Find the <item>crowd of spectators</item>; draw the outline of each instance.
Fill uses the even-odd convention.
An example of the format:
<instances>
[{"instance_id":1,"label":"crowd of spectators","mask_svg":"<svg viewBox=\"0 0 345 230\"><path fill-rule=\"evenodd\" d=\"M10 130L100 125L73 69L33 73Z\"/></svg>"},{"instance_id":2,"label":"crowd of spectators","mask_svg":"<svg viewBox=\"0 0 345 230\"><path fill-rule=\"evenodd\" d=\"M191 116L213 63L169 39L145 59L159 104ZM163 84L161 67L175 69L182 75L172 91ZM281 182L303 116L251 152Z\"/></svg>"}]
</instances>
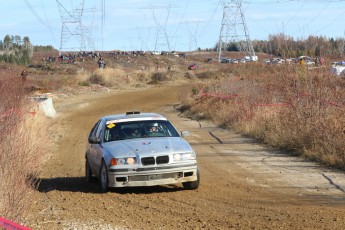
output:
<instances>
[{"instance_id":1,"label":"crowd of spectators","mask_svg":"<svg viewBox=\"0 0 345 230\"><path fill-rule=\"evenodd\" d=\"M61 53L57 56L53 56L45 57L43 59L44 62L55 62L56 60L61 63L70 64L74 64L76 61L77 60L84 62L87 58L91 59L95 59L100 57L102 55L98 52L92 51L87 52L85 51L81 51L79 52L75 52Z\"/></svg>"}]
</instances>

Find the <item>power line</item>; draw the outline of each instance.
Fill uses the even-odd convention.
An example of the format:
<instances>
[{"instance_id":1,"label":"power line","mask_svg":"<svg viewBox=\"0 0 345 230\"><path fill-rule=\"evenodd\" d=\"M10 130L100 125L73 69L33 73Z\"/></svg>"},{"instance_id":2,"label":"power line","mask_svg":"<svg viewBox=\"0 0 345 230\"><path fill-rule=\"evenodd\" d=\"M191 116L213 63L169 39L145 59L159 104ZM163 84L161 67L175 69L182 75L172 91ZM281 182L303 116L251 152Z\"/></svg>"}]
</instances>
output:
<instances>
[{"instance_id":1,"label":"power line","mask_svg":"<svg viewBox=\"0 0 345 230\"><path fill-rule=\"evenodd\" d=\"M304 3L300 6L302 7L298 7L300 8L293 14L295 15L293 15L289 18L285 24L289 24L291 20L297 16L297 14L301 12L302 11L305 4L305 2L302 2Z\"/></svg>"},{"instance_id":2,"label":"power line","mask_svg":"<svg viewBox=\"0 0 345 230\"><path fill-rule=\"evenodd\" d=\"M221 4L221 1L219 1L214 10L209 20L207 20L207 23L203 30L202 29L198 36L201 37L202 37L208 27L210 22L214 20L213 19L215 16L218 10L218 8Z\"/></svg>"},{"instance_id":3,"label":"power line","mask_svg":"<svg viewBox=\"0 0 345 230\"><path fill-rule=\"evenodd\" d=\"M105 0L100 0L102 1L101 6L102 4L101 9L102 7L101 12L102 15L101 20L101 35L102 51L104 48L104 34L105 18L105 13L106 15L105 6Z\"/></svg>"},{"instance_id":4,"label":"power line","mask_svg":"<svg viewBox=\"0 0 345 230\"><path fill-rule=\"evenodd\" d=\"M48 26L41 18L36 12L28 0L23 0L27 7L38 20L40 23L46 27L48 27Z\"/></svg>"},{"instance_id":5,"label":"power line","mask_svg":"<svg viewBox=\"0 0 345 230\"><path fill-rule=\"evenodd\" d=\"M23 0L25 4L27 7L31 12L43 26L48 28L51 35L55 43L56 43L56 39L53 32L52 27L50 25L49 21L47 17L45 8L42 0L41 1L41 5L43 9L44 14L46 21L43 20L35 10L32 6L30 2L27 0Z\"/></svg>"},{"instance_id":6,"label":"power line","mask_svg":"<svg viewBox=\"0 0 345 230\"><path fill-rule=\"evenodd\" d=\"M300 19L293 23L298 24L292 28L298 27L301 29L289 34L295 35L305 30L322 17L324 18L326 10L328 10L333 4L334 6L338 3L345 2L345 0L305 0L273 1L266 0L260 1L251 1L245 0L247 4L254 5L258 5L274 4L280 7L279 5L283 5L289 3L289 6L292 6L298 3L302 4L295 10L286 10L286 14L289 12L291 16L287 20L281 19L283 33L286 34L285 26L290 23L296 18L300 15ZM331 15L336 17L332 19L327 15L326 18L316 24L312 27L316 33L326 29L343 16L345 12L338 13L334 9ZM263 31L267 31L269 34L268 28L272 29L272 27L267 27L267 23L265 26L260 26L260 21L253 19L251 20L256 24L255 27L261 27ZM324 26L320 28L322 24L330 19L331 21ZM308 9L308 5L315 6L315 9ZM308 12L308 17L304 17L301 21L302 16ZM278 22L279 20L278 18L270 22ZM342 7L336 9L343 9ZM292 30L291 27L290 25L290 30ZM275 12L273 10L271 13Z\"/></svg>"},{"instance_id":7,"label":"power line","mask_svg":"<svg viewBox=\"0 0 345 230\"><path fill-rule=\"evenodd\" d=\"M198 29L200 21L184 21L183 24L187 24L186 25L189 35L189 51L190 51L194 50L192 48L193 46L196 50L198 47L197 37ZM196 24L195 28L195 32L194 30L193 32L189 25L191 24Z\"/></svg>"},{"instance_id":8,"label":"power line","mask_svg":"<svg viewBox=\"0 0 345 230\"><path fill-rule=\"evenodd\" d=\"M167 33L167 27L171 8L176 7L176 6L169 4L171 5L165 6L155 6L151 5L145 9L150 9L152 13L152 16L156 25L156 38L154 51L160 51L164 50L171 51L171 48L168 34ZM156 17L155 10L158 9L167 9L167 15L165 20L163 21L158 20L157 15Z\"/></svg>"},{"instance_id":9,"label":"power line","mask_svg":"<svg viewBox=\"0 0 345 230\"><path fill-rule=\"evenodd\" d=\"M317 17L319 17L324 10L326 10L326 9L330 4L330 2L328 2L328 4L323 8L310 20L309 21L305 26L307 27L308 26L313 22L315 21Z\"/></svg>"},{"instance_id":10,"label":"power line","mask_svg":"<svg viewBox=\"0 0 345 230\"><path fill-rule=\"evenodd\" d=\"M342 17L343 17L344 13L345 15L345 10L343 11L336 17L330 22L326 25L317 31L317 33L318 33L326 28L336 21Z\"/></svg>"},{"instance_id":11,"label":"power line","mask_svg":"<svg viewBox=\"0 0 345 230\"><path fill-rule=\"evenodd\" d=\"M185 6L181 17L178 24L179 25L183 22L185 15L187 11L187 9L189 6L190 0L187 0ZM174 37L178 37L177 35L180 28L181 27L178 27L173 34ZM177 41L179 40L175 39L174 45L174 49L175 49Z\"/></svg>"}]
</instances>

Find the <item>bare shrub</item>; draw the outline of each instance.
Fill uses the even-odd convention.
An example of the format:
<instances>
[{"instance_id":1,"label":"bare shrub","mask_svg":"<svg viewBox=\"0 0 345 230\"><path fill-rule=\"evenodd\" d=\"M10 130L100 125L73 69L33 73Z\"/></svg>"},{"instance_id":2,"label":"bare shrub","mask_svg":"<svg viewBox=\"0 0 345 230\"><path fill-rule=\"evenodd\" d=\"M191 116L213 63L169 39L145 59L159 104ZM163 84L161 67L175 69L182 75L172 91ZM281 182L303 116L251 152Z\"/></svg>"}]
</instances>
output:
<instances>
[{"instance_id":1,"label":"bare shrub","mask_svg":"<svg viewBox=\"0 0 345 230\"><path fill-rule=\"evenodd\" d=\"M194 74L197 75L195 76L201 79L214 78L217 76L213 73L215 72L211 72L207 71L206 72L202 72Z\"/></svg>"},{"instance_id":2,"label":"bare shrub","mask_svg":"<svg viewBox=\"0 0 345 230\"><path fill-rule=\"evenodd\" d=\"M91 82L89 80L90 76L90 72L89 71L81 70L79 71L78 71L75 77L75 81L76 81L78 85L87 86L89 86Z\"/></svg>"},{"instance_id":3,"label":"bare shrub","mask_svg":"<svg viewBox=\"0 0 345 230\"><path fill-rule=\"evenodd\" d=\"M89 81L93 84L98 84L103 86L105 85L105 81L103 76L101 75L94 74L90 76Z\"/></svg>"},{"instance_id":4,"label":"bare shrub","mask_svg":"<svg viewBox=\"0 0 345 230\"><path fill-rule=\"evenodd\" d=\"M105 69L99 69L95 71L96 74L101 76L104 78L105 82L111 85L116 85L117 82L125 80L125 79L127 75L124 70L120 69L107 68Z\"/></svg>"},{"instance_id":5,"label":"bare shrub","mask_svg":"<svg viewBox=\"0 0 345 230\"><path fill-rule=\"evenodd\" d=\"M132 75L128 75L127 79L127 83L132 86L137 87L143 87L147 85L150 81L150 77L151 73L149 71L145 71L139 70L141 71L136 71L132 73L130 74Z\"/></svg>"},{"instance_id":6,"label":"bare shrub","mask_svg":"<svg viewBox=\"0 0 345 230\"><path fill-rule=\"evenodd\" d=\"M35 194L34 189L38 184L37 177L41 165L46 158L46 139L48 136L45 127L45 118L39 114L34 115L30 113L33 105L28 102L21 86L12 82L2 82L0 84L0 95L3 99L0 108L0 118L1 122L0 131L0 163L1 167L0 172L0 211L1 215L14 221L20 222L26 216L28 209L32 203L32 199Z\"/></svg>"},{"instance_id":7,"label":"bare shrub","mask_svg":"<svg viewBox=\"0 0 345 230\"><path fill-rule=\"evenodd\" d=\"M149 83L154 84L155 84L159 82L166 81L168 80L168 76L166 72L153 72L151 78L151 82Z\"/></svg>"},{"instance_id":8,"label":"bare shrub","mask_svg":"<svg viewBox=\"0 0 345 230\"><path fill-rule=\"evenodd\" d=\"M110 87L111 86L117 86L126 85L127 77L128 75L124 72L126 71L119 69L107 68L105 69L98 69L92 73L89 79L89 81L93 84L98 84L104 86Z\"/></svg>"},{"instance_id":9,"label":"bare shrub","mask_svg":"<svg viewBox=\"0 0 345 230\"><path fill-rule=\"evenodd\" d=\"M144 71L146 72L142 71L138 71L132 74L136 77L137 81L142 82L148 82L149 80L149 74L151 73Z\"/></svg>"}]
</instances>

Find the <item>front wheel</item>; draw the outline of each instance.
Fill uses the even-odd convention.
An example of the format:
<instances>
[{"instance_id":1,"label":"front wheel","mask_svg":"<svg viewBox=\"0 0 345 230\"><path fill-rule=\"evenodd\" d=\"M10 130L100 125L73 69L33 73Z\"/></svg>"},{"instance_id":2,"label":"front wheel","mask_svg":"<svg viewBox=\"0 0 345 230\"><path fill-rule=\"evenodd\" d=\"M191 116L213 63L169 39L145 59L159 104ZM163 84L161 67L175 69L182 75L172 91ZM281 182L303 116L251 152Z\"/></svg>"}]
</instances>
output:
<instances>
[{"instance_id":1,"label":"front wheel","mask_svg":"<svg viewBox=\"0 0 345 230\"><path fill-rule=\"evenodd\" d=\"M198 188L200 183L200 173L198 168L197 171L197 179L196 181L188 182L183 182L182 184L184 188L190 190L194 190Z\"/></svg>"},{"instance_id":2,"label":"front wheel","mask_svg":"<svg viewBox=\"0 0 345 230\"><path fill-rule=\"evenodd\" d=\"M102 162L99 175L99 179L100 189L102 193L103 193L107 192L109 188L108 185L109 180L108 179L108 173L107 168L104 161L102 161Z\"/></svg>"}]
</instances>

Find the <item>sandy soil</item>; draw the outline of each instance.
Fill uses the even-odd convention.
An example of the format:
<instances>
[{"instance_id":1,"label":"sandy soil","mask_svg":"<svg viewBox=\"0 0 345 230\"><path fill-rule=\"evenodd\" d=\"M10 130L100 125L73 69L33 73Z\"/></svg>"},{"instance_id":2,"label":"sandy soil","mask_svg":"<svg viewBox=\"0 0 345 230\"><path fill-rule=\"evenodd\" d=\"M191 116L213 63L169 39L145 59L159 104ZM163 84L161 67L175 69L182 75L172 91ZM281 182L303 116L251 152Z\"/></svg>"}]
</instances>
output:
<instances>
[{"instance_id":1,"label":"sandy soil","mask_svg":"<svg viewBox=\"0 0 345 230\"><path fill-rule=\"evenodd\" d=\"M194 121L183 116L174 108L178 102L180 86L166 86L151 88L75 96L54 96L54 104L58 116L52 120L51 128L54 146L50 158L44 166L41 176L42 181L37 192L37 197L27 219L27 226L35 229L343 229L345 225L345 178L343 173L328 169L267 147L258 143L254 140L216 127L212 123ZM98 192L97 181L88 185L84 178L84 152L89 131L100 116L113 113L122 113L131 110L151 111L163 114L171 120L180 131L188 130L192 133L188 140L196 151L201 172L201 184L198 190L184 190L181 185L177 185L121 189L114 190L104 194Z\"/></svg>"}]
</instances>

